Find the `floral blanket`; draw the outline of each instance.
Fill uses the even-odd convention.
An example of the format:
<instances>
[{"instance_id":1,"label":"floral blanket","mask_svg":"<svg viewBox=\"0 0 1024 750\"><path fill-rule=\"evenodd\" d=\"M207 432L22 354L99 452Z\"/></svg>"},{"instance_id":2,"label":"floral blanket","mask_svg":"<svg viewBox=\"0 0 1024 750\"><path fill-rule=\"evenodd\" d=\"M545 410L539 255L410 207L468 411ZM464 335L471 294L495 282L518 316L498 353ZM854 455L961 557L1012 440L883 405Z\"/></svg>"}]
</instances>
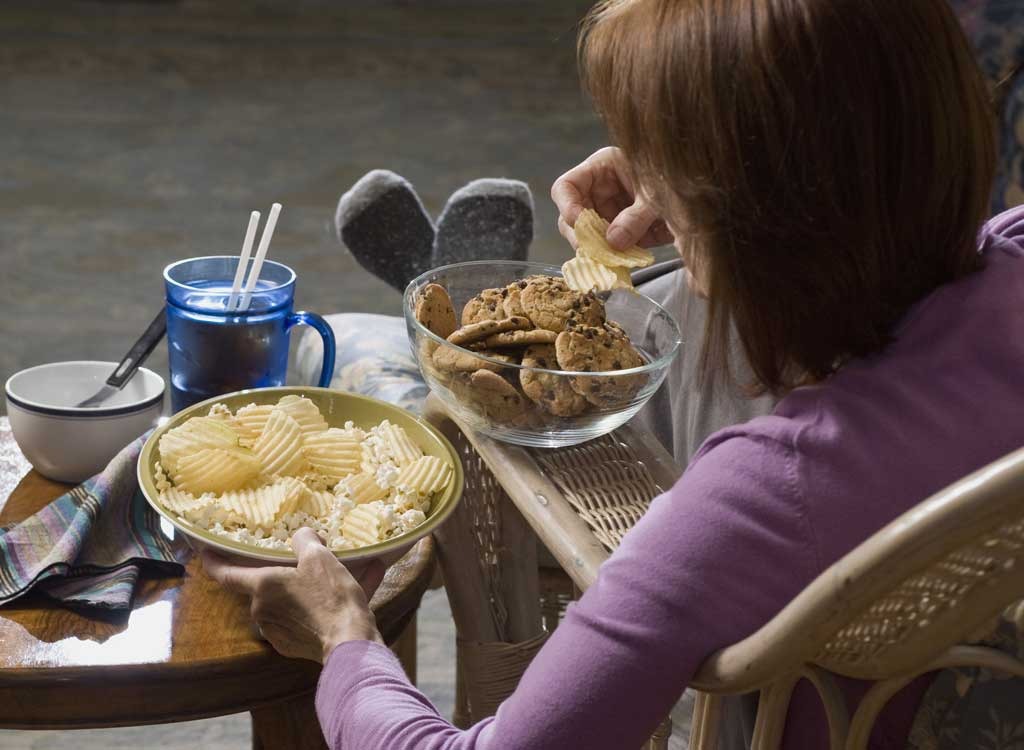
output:
<instances>
[{"instance_id":1,"label":"floral blanket","mask_svg":"<svg viewBox=\"0 0 1024 750\"><path fill-rule=\"evenodd\" d=\"M1024 750L1024 680L1008 674L980 668L956 668L941 671L928 690L916 715L907 744L907 750L951 750L965 748L976 750ZM977 643L1000 650L1020 660L1024 658L1024 604L1020 603L1006 610L986 637Z\"/></svg>"},{"instance_id":2,"label":"floral blanket","mask_svg":"<svg viewBox=\"0 0 1024 750\"><path fill-rule=\"evenodd\" d=\"M950 0L975 49L979 63L994 90L1000 119L1000 160L993 197L992 211L994 215L1016 205L1024 204L1024 3L1020 0Z\"/></svg>"}]
</instances>

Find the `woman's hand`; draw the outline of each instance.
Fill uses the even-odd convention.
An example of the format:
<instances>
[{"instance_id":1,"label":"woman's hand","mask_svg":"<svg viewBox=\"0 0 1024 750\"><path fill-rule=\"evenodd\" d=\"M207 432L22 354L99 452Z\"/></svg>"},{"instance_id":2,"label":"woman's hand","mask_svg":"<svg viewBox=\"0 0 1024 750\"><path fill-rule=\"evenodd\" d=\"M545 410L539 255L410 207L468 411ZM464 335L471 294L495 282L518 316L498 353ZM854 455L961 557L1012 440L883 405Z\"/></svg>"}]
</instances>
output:
<instances>
[{"instance_id":1,"label":"woman's hand","mask_svg":"<svg viewBox=\"0 0 1024 750\"><path fill-rule=\"evenodd\" d=\"M597 151L580 164L559 177L552 186L551 196L559 211L558 227L561 234L576 248L576 239L572 228L580 212L585 208L593 208L610 223L606 238L611 246L621 250L636 244L647 247L673 243L673 237L667 226L647 203L631 182L627 172L625 158L618 148L606 147Z\"/></svg>"},{"instance_id":2,"label":"woman's hand","mask_svg":"<svg viewBox=\"0 0 1024 750\"><path fill-rule=\"evenodd\" d=\"M218 554L203 550L202 557L205 572L228 589L251 597L251 614L262 635L281 654L288 657L308 659L322 663L337 645L350 640L373 640L383 643L368 605L369 598L383 579L385 568L379 561L373 561L359 572L359 581L334 557L312 530L303 528L293 535L292 544L298 558L298 567L249 567L231 564Z\"/></svg>"}]
</instances>

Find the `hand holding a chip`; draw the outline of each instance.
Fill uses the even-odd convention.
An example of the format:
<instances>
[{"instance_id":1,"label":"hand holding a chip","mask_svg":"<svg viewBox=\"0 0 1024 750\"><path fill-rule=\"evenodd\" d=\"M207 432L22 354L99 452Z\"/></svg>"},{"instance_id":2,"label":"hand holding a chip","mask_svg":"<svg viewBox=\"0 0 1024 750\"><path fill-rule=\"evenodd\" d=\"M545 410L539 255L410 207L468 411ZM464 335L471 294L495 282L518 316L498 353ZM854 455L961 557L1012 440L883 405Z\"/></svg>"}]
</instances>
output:
<instances>
[{"instance_id":1,"label":"hand holding a chip","mask_svg":"<svg viewBox=\"0 0 1024 750\"><path fill-rule=\"evenodd\" d=\"M232 564L219 554L203 551L203 566L207 574L230 590L251 597L251 615L262 635L278 652L287 657L308 659L322 664L337 645L352 640L369 640L383 643L368 602L383 578L385 567L378 561L373 561L354 576L322 543L313 530L303 528L293 534L292 543L298 559L297 567L272 566L254 567Z\"/></svg>"},{"instance_id":2,"label":"hand holding a chip","mask_svg":"<svg viewBox=\"0 0 1024 750\"><path fill-rule=\"evenodd\" d=\"M597 151L581 163L558 178L552 186L551 195L559 211L559 230L575 249L577 242L573 228L581 212L588 208L595 210L600 217L610 222L607 233L608 245L617 250L625 250L631 246L650 247L673 243L673 237L666 224L647 203L631 181L624 156L619 148L606 147Z\"/></svg>"}]
</instances>

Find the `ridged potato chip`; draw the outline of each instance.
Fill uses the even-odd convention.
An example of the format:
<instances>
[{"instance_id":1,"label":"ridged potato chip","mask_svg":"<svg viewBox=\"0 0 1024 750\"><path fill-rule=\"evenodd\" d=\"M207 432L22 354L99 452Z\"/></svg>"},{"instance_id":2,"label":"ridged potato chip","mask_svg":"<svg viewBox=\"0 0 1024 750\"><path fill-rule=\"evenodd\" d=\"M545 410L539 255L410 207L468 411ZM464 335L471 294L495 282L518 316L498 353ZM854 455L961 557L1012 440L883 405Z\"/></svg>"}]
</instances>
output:
<instances>
[{"instance_id":1,"label":"ridged potato chip","mask_svg":"<svg viewBox=\"0 0 1024 750\"><path fill-rule=\"evenodd\" d=\"M354 504L359 505L382 499L389 494L389 490L377 484L374 474L361 473L352 475L341 481L336 489L347 493L348 497Z\"/></svg>"},{"instance_id":2,"label":"ridged potato chip","mask_svg":"<svg viewBox=\"0 0 1024 750\"><path fill-rule=\"evenodd\" d=\"M610 269L616 274L617 280L613 288L622 288L636 291L630 274L629 269L625 267L617 266Z\"/></svg>"},{"instance_id":3,"label":"ridged potato chip","mask_svg":"<svg viewBox=\"0 0 1024 750\"><path fill-rule=\"evenodd\" d=\"M423 455L422 450L413 442L404 429L385 420L381 425L381 432L385 437L394 456L395 463L401 467L411 463Z\"/></svg>"},{"instance_id":4,"label":"ridged potato chip","mask_svg":"<svg viewBox=\"0 0 1024 750\"><path fill-rule=\"evenodd\" d=\"M312 516L319 517L327 516L333 508L335 500L335 495L329 491L319 490L317 491L311 491L298 509L304 511Z\"/></svg>"},{"instance_id":5,"label":"ridged potato chip","mask_svg":"<svg viewBox=\"0 0 1024 750\"><path fill-rule=\"evenodd\" d=\"M452 472L451 466L444 460L435 456L423 456L407 466L402 470L395 481L396 485L410 487L420 494L428 495L441 490L449 483Z\"/></svg>"},{"instance_id":6,"label":"ridged potato chip","mask_svg":"<svg viewBox=\"0 0 1024 750\"><path fill-rule=\"evenodd\" d=\"M243 487L258 475L260 470L260 460L251 450L238 447L229 448L205 448L197 452L181 458L177 464L177 470L172 476L177 489L197 495L208 492L218 493Z\"/></svg>"},{"instance_id":7,"label":"ridged potato chip","mask_svg":"<svg viewBox=\"0 0 1024 750\"><path fill-rule=\"evenodd\" d=\"M360 441L354 440L346 430L331 428L321 432L306 435L303 441L303 451L310 465L319 473L338 480L359 471L362 460L362 447Z\"/></svg>"},{"instance_id":8,"label":"ridged potato chip","mask_svg":"<svg viewBox=\"0 0 1024 750\"><path fill-rule=\"evenodd\" d=\"M654 261L654 256L648 251L638 246L633 246L621 251L613 249L607 242L606 235L609 223L592 209L584 209L579 215L573 228L577 241L577 254L591 259L604 266L643 267L651 265Z\"/></svg>"},{"instance_id":9,"label":"ridged potato chip","mask_svg":"<svg viewBox=\"0 0 1024 750\"><path fill-rule=\"evenodd\" d=\"M286 476L295 476L309 471L310 467L303 451L303 442L301 429L299 423L284 411L275 408L271 413L262 432L253 446L253 451L262 463L263 471L268 474Z\"/></svg>"},{"instance_id":10,"label":"ridged potato chip","mask_svg":"<svg viewBox=\"0 0 1024 750\"><path fill-rule=\"evenodd\" d=\"M198 504L206 505L212 502L212 495L202 495L198 498L192 494L184 491L177 487L169 487L160 493L160 500L163 505L174 512L184 515L185 509L194 507Z\"/></svg>"},{"instance_id":11,"label":"ridged potato chip","mask_svg":"<svg viewBox=\"0 0 1024 750\"><path fill-rule=\"evenodd\" d=\"M369 545L387 539L394 525L380 504L365 504L356 507L346 515L342 522L342 534L357 545Z\"/></svg>"},{"instance_id":12,"label":"ridged potato chip","mask_svg":"<svg viewBox=\"0 0 1024 750\"><path fill-rule=\"evenodd\" d=\"M239 436L234 430L219 419L207 417L196 417L188 420L180 426L170 430L160 438L158 447L161 463L168 473L174 475L177 470L179 461L186 456L194 454L205 448L229 448L239 446Z\"/></svg>"},{"instance_id":13,"label":"ridged potato chip","mask_svg":"<svg viewBox=\"0 0 1024 750\"><path fill-rule=\"evenodd\" d=\"M273 525L275 521L283 515L294 512L303 504L307 503L310 491L299 481L291 477L284 477L273 484L256 489L239 490L226 492L218 498L218 503L224 508L234 513L250 527L267 528Z\"/></svg>"},{"instance_id":14,"label":"ridged potato chip","mask_svg":"<svg viewBox=\"0 0 1024 750\"><path fill-rule=\"evenodd\" d=\"M241 444L251 446L259 437L274 407L270 405L250 404L238 409L234 416L235 428L241 439Z\"/></svg>"},{"instance_id":15,"label":"ridged potato chip","mask_svg":"<svg viewBox=\"0 0 1024 750\"><path fill-rule=\"evenodd\" d=\"M619 278L610 267L602 265L586 257L578 256L562 264L562 273L566 283L570 289L583 293L591 291L610 291L616 284Z\"/></svg>"},{"instance_id":16,"label":"ridged potato chip","mask_svg":"<svg viewBox=\"0 0 1024 750\"><path fill-rule=\"evenodd\" d=\"M274 408L283 411L298 423L304 436L329 429L328 424L314 402L306 397L292 394L282 397Z\"/></svg>"},{"instance_id":17,"label":"ridged potato chip","mask_svg":"<svg viewBox=\"0 0 1024 750\"><path fill-rule=\"evenodd\" d=\"M380 464L376 457L374 449L368 444L364 442L361 447L362 458L360 468L362 472L372 474L376 472Z\"/></svg>"}]
</instances>

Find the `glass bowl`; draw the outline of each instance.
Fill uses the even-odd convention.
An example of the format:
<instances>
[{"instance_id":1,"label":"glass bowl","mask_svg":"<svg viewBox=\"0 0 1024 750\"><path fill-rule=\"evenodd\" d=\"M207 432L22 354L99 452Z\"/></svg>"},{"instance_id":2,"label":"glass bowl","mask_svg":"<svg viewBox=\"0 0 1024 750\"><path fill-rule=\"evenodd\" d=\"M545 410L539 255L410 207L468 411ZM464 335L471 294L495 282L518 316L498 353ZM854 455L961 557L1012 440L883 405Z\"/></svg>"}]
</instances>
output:
<instances>
[{"instance_id":1,"label":"glass bowl","mask_svg":"<svg viewBox=\"0 0 1024 750\"><path fill-rule=\"evenodd\" d=\"M405 290L403 309L413 353L429 387L461 423L499 441L535 447L559 447L580 443L610 432L631 419L660 386L682 342L679 327L670 314L654 301L633 291L620 289L598 294L604 304L606 320L619 325L646 362L639 367L602 372L568 371L559 369L557 360L549 367L530 367L517 362L522 349L495 349L491 355L452 344L429 330L416 319L415 306L421 290L433 283L448 289L458 321L465 304L484 289L502 288L533 275L562 276L560 268L546 264L515 261L474 261L440 267L416 277ZM564 394L583 405L566 409L541 400L534 402L523 389L524 381L532 384L531 392L537 396L540 382L542 394ZM437 361L460 359L458 368L439 367ZM575 399L572 394L600 394L601 398ZM574 413L555 414L551 410Z\"/></svg>"}]
</instances>

